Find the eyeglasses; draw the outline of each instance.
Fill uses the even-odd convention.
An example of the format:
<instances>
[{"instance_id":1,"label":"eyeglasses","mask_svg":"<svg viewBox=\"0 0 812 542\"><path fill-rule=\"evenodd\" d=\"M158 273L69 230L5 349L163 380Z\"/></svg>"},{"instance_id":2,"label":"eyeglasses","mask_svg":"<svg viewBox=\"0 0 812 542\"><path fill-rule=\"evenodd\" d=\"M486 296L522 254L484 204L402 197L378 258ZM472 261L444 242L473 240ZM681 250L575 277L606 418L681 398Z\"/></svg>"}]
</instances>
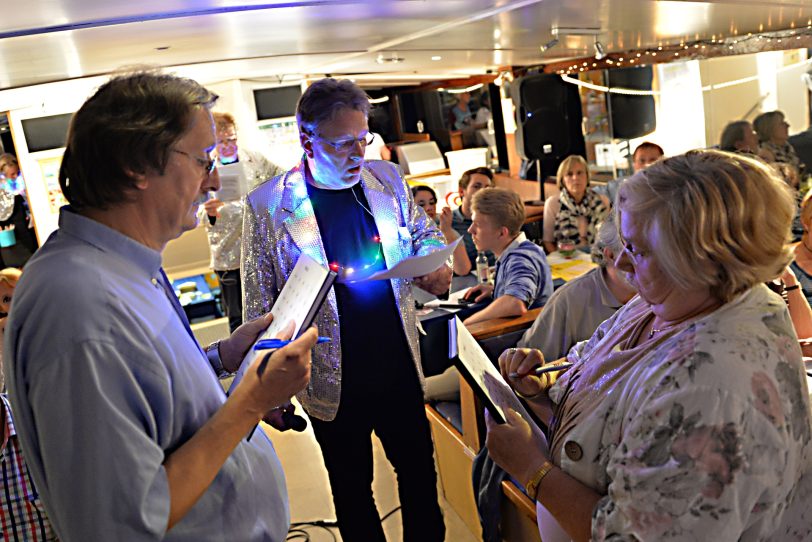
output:
<instances>
[{"instance_id":1,"label":"eyeglasses","mask_svg":"<svg viewBox=\"0 0 812 542\"><path fill-rule=\"evenodd\" d=\"M354 147L356 143L360 144L362 148L364 148L373 142L375 137L375 133L368 132L365 136L357 139L353 138L339 141L334 141L321 137L314 133L309 134L311 138L320 140L328 144L334 148L336 152L343 153L349 152Z\"/></svg>"},{"instance_id":2,"label":"eyeglasses","mask_svg":"<svg viewBox=\"0 0 812 542\"><path fill-rule=\"evenodd\" d=\"M216 160L209 157L206 159L200 158L193 155L184 151L176 149L171 149L172 151L186 156L192 159L205 170L207 175L211 175L215 168Z\"/></svg>"},{"instance_id":3,"label":"eyeglasses","mask_svg":"<svg viewBox=\"0 0 812 542\"><path fill-rule=\"evenodd\" d=\"M644 251L637 251L632 244L627 241L620 235L620 240L623 246L623 249L636 266L639 260L639 259L645 257L647 253Z\"/></svg>"}]
</instances>

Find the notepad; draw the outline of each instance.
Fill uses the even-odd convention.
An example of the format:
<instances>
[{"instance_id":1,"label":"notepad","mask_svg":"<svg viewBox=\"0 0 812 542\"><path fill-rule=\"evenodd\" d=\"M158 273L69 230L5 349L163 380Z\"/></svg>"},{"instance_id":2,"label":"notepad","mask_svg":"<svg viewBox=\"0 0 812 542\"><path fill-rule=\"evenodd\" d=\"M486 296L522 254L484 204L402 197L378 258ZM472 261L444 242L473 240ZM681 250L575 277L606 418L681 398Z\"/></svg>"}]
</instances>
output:
<instances>
[{"instance_id":1,"label":"notepad","mask_svg":"<svg viewBox=\"0 0 812 542\"><path fill-rule=\"evenodd\" d=\"M295 324L293 338L298 337L311 326L327 295L336 278L336 273L323 266L305 254L301 254L271 309L274 316L273 321L265 331L261 333L257 340L276 338L292 320ZM267 350L254 350L252 346L243 360L230 389L234 389L241 379L244 372L259 356L266 354Z\"/></svg>"},{"instance_id":2,"label":"notepad","mask_svg":"<svg viewBox=\"0 0 812 542\"><path fill-rule=\"evenodd\" d=\"M532 419L511 388L501 375L499 371L459 318L455 316L454 320L449 320L449 358L454 360L455 365L478 397L486 407L494 420L501 424L506 422L505 411L510 408L516 411L526 420L533 424Z\"/></svg>"}]
</instances>

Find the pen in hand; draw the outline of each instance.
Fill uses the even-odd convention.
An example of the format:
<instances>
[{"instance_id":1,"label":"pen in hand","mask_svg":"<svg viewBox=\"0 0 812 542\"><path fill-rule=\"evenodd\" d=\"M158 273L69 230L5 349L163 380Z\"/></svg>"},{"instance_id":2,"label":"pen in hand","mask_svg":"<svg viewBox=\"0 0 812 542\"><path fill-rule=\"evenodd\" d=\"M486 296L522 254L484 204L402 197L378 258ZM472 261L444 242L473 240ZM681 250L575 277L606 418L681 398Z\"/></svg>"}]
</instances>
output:
<instances>
[{"instance_id":1,"label":"pen in hand","mask_svg":"<svg viewBox=\"0 0 812 542\"><path fill-rule=\"evenodd\" d=\"M563 371L570 368L575 364L569 362L559 364L542 366L532 369L529 373L521 374L514 372L509 373L509 378L514 379L524 378L526 376L532 374L536 376L551 372Z\"/></svg>"},{"instance_id":2,"label":"pen in hand","mask_svg":"<svg viewBox=\"0 0 812 542\"><path fill-rule=\"evenodd\" d=\"M281 348L293 342L292 340L270 339L264 339L257 341L253 348L254 350L258 350L275 349ZM318 337L316 343L319 344L324 343L331 342L331 337Z\"/></svg>"}]
</instances>

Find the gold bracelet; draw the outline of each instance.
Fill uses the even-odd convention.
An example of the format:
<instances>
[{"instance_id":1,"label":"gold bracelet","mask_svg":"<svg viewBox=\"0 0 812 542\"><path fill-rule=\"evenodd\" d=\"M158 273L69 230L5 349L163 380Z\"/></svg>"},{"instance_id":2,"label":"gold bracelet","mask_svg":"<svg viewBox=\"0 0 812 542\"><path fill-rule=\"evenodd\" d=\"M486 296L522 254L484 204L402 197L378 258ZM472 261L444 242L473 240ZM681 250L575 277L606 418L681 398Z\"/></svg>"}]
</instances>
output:
<instances>
[{"instance_id":1,"label":"gold bracelet","mask_svg":"<svg viewBox=\"0 0 812 542\"><path fill-rule=\"evenodd\" d=\"M540 483L543 479L550 471L554 466L549 460L545 460L543 464L538 469L528 483L526 484L525 489L529 497L535 501Z\"/></svg>"}]
</instances>

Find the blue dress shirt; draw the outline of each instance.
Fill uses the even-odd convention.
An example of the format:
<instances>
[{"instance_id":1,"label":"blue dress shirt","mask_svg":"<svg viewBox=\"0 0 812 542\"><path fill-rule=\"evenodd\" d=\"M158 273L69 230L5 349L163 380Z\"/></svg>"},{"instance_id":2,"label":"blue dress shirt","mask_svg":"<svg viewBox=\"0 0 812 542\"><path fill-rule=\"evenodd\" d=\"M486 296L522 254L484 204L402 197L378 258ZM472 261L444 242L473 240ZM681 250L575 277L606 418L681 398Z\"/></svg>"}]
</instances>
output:
<instances>
[{"instance_id":1,"label":"blue dress shirt","mask_svg":"<svg viewBox=\"0 0 812 542\"><path fill-rule=\"evenodd\" d=\"M18 432L30 470L59 538L66 541L113 540L166 540L170 541L241 540L283 541L289 527L289 510L283 473L272 444L261 431L250 441L243 440L230 455L207 490L182 520L167 532L170 497L164 463L167 456L191 438L225 402L225 396L206 357L161 286L161 254L101 224L63 207L58 229L30 261L16 291L4 343L7 377Z\"/></svg>"}]
</instances>

